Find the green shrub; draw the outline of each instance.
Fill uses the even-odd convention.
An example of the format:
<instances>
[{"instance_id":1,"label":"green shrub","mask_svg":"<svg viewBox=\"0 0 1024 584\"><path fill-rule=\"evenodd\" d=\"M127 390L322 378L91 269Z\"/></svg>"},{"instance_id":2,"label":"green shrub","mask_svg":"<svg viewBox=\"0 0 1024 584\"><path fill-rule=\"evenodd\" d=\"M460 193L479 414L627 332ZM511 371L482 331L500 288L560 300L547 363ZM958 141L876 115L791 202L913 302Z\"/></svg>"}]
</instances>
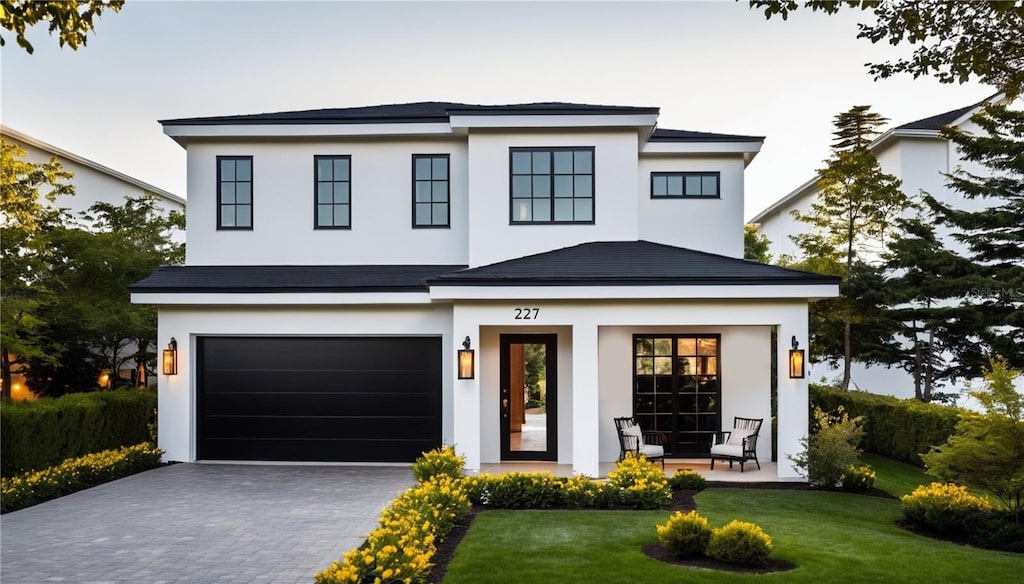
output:
<instances>
[{"instance_id":1,"label":"green shrub","mask_svg":"<svg viewBox=\"0 0 1024 584\"><path fill-rule=\"evenodd\" d=\"M835 415L829 414L816 407L813 411L813 425L811 435L801 439L804 450L795 456L788 456L802 475L807 477L811 484L826 488L834 488L840 484L841 478L847 469L859 462L859 454L858 445L863 435L862 418L850 418L841 405Z\"/></svg>"},{"instance_id":2,"label":"green shrub","mask_svg":"<svg viewBox=\"0 0 1024 584\"><path fill-rule=\"evenodd\" d=\"M874 471L866 464L861 466L851 466L846 469L842 475L840 480L843 490L858 492L864 492L869 490L874 486L876 475Z\"/></svg>"},{"instance_id":3,"label":"green shrub","mask_svg":"<svg viewBox=\"0 0 1024 584\"><path fill-rule=\"evenodd\" d=\"M416 487L408 490L400 496L380 515L381 526L393 519L400 519L415 511L425 520L430 522L438 542L459 522L471 511L471 504L468 496L463 489L461 482L446 475L438 475L427 480Z\"/></svg>"},{"instance_id":4,"label":"green shrub","mask_svg":"<svg viewBox=\"0 0 1024 584\"><path fill-rule=\"evenodd\" d=\"M1024 525L1017 523L1012 513L1003 509L991 509L984 511L979 511L967 514L963 521L963 530L969 542L977 547L1019 553L1024 553Z\"/></svg>"},{"instance_id":5,"label":"green shrub","mask_svg":"<svg viewBox=\"0 0 1024 584\"><path fill-rule=\"evenodd\" d=\"M602 485L587 476L581 475L576 475L562 483L561 498L562 502L566 507L578 509L596 507L596 503L602 490Z\"/></svg>"},{"instance_id":6,"label":"green shrub","mask_svg":"<svg viewBox=\"0 0 1024 584\"><path fill-rule=\"evenodd\" d=\"M707 548L712 534L712 529L707 519L701 516L695 510L685 514L678 512L672 515L664 525L657 525L657 531L659 542L664 548L681 558L686 558L702 556Z\"/></svg>"},{"instance_id":7,"label":"green shrub","mask_svg":"<svg viewBox=\"0 0 1024 584\"><path fill-rule=\"evenodd\" d=\"M488 485L494 476L487 473L481 473L476 475L466 476L461 479L462 488L473 505L483 505L486 501L486 493Z\"/></svg>"},{"instance_id":8,"label":"green shrub","mask_svg":"<svg viewBox=\"0 0 1024 584\"><path fill-rule=\"evenodd\" d=\"M862 449L890 458L922 466L920 454L928 451L932 446L945 443L954 432L961 412L959 408L932 403L924 403L914 399L900 400L893 397L854 391L844 391L811 383L809 395L811 405L826 411L834 411L842 406L850 416L865 418Z\"/></svg>"},{"instance_id":9,"label":"green shrub","mask_svg":"<svg viewBox=\"0 0 1024 584\"><path fill-rule=\"evenodd\" d=\"M16 510L102 483L156 467L161 464L162 451L147 443L104 451L66 460L60 464L46 469L25 473L9 478L0 479L0 511L5 512Z\"/></svg>"},{"instance_id":10,"label":"green shrub","mask_svg":"<svg viewBox=\"0 0 1024 584\"><path fill-rule=\"evenodd\" d=\"M965 524L972 514L990 511L995 508L986 500L971 494L963 486L935 482L927 486L920 486L911 493L901 498L903 512L905 517L928 526L938 531L948 533L963 533Z\"/></svg>"},{"instance_id":11,"label":"green shrub","mask_svg":"<svg viewBox=\"0 0 1024 584\"><path fill-rule=\"evenodd\" d=\"M490 477L486 484L484 498L485 503L492 508L517 509L546 509L560 504L561 482L548 472L535 472L531 473L513 472Z\"/></svg>"},{"instance_id":12,"label":"green shrub","mask_svg":"<svg viewBox=\"0 0 1024 584\"><path fill-rule=\"evenodd\" d=\"M707 555L724 562L746 564L753 564L763 561L770 555L772 547L772 540L760 527L754 524L734 520L722 527L714 529L706 550Z\"/></svg>"},{"instance_id":13,"label":"green shrub","mask_svg":"<svg viewBox=\"0 0 1024 584\"><path fill-rule=\"evenodd\" d=\"M689 469L680 469L669 480L669 485L672 491L681 490L693 490L700 491L706 489L706 479L697 472Z\"/></svg>"},{"instance_id":14,"label":"green shrub","mask_svg":"<svg viewBox=\"0 0 1024 584\"><path fill-rule=\"evenodd\" d=\"M156 391L134 389L70 394L54 399L43 398L32 402L13 402L0 404L0 433L3 437L0 447L0 476L8 477L20 473L54 466L69 458L144 442L150 439L148 424L155 411L157 400Z\"/></svg>"},{"instance_id":15,"label":"green shrub","mask_svg":"<svg viewBox=\"0 0 1024 584\"><path fill-rule=\"evenodd\" d=\"M619 502L640 509L655 509L668 507L671 503L671 492L668 481L660 467L650 462L642 455L630 454L616 465L616 469L609 474L608 484L617 490Z\"/></svg>"},{"instance_id":16,"label":"green shrub","mask_svg":"<svg viewBox=\"0 0 1024 584\"><path fill-rule=\"evenodd\" d=\"M423 453L413 464L411 470L418 481L422 483L433 477L443 475L455 479L462 478L466 459L456 453L453 446L443 446Z\"/></svg>"}]
</instances>

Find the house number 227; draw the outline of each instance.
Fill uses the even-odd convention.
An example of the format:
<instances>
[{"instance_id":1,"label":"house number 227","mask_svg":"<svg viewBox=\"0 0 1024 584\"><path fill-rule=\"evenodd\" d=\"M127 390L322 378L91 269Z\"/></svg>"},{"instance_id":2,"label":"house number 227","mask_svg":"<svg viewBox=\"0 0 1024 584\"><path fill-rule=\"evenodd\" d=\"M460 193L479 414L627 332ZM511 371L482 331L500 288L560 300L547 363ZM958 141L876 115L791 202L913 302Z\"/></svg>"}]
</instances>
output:
<instances>
[{"instance_id":1,"label":"house number 227","mask_svg":"<svg viewBox=\"0 0 1024 584\"><path fill-rule=\"evenodd\" d=\"M539 313L539 308L514 308L515 313L514 320L537 320Z\"/></svg>"}]
</instances>

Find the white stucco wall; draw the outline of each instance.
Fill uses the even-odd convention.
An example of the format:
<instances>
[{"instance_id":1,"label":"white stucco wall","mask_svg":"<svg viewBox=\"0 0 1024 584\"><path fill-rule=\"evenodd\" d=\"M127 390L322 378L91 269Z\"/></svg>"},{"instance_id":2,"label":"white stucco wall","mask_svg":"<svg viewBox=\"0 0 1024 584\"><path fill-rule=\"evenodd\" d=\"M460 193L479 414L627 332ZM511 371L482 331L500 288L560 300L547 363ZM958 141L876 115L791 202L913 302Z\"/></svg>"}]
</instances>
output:
<instances>
[{"instance_id":1,"label":"white stucco wall","mask_svg":"<svg viewBox=\"0 0 1024 584\"><path fill-rule=\"evenodd\" d=\"M237 305L201 307L161 306L159 313L158 346L164 347L173 336L178 341L178 374L174 376L159 375L159 447L165 451L164 459L170 461L194 461L196 451L194 442L196 378L193 358L198 336L433 336L442 338L442 356L452 356L443 360L442 377L442 440L449 444L453 442L452 392L454 373L454 352L451 333L451 305L424 305L416 307L349 306L343 307L318 306L302 307L258 307L241 305L245 300L239 297Z\"/></svg>"},{"instance_id":2,"label":"white stucco wall","mask_svg":"<svg viewBox=\"0 0 1024 584\"><path fill-rule=\"evenodd\" d=\"M467 153L464 139L413 140L393 138L386 142L370 140L331 141L323 139L288 142L191 143L187 150L189 195L187 265L465 264L467 260ZM450 228L413 229L412 224L412 154L450 154ZM314 155L351 155L351 229L314 229ZM216 156L253 156L253 230L217 230L217 190Z\"/></svg>"},{"instance_id":3,"label":"white stucco wall","mask_svg":"<svg viewBox=\"0 0 1024 584\"><path fill-rule=\"evenodd\" d=\"M625 241L638 239L638 205L635 197L638 171L637 134L635 130L594 132L562 130L558 132L472 132L469 137L469 191L472 195L469 205L469 263L471 267L571 246L587 241ZM510 225L510 162L509 147L594 147L594 224L558 224Z\"/></svg>"},{"instance_id":4,"label":"white stucco wall","mask_svg":"<svg viewBox=\"0 0 1024 584\"><path fill-rule=\"evenodd\" d=\"M677 156L645 156L640 159L637 189L639 206L639 239L739 258L743 258L743 233L741 227L743 222L744 186L744 161L741 157ZM720 198L673 198L651 199L651 172L720 172Z\"/></svg>"}]
</instances>

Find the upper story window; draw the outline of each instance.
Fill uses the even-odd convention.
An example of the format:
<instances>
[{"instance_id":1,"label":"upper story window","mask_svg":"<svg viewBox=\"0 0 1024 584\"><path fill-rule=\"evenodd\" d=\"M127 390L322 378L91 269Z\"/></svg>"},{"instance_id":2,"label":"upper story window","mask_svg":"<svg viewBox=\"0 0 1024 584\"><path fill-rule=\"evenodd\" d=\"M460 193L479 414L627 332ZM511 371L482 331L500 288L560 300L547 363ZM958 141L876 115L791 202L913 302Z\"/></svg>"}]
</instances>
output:
<instances>
[{"instance_id":1,"label":"upper story window","mask_svg":"<svg viewBox=\"0 0 1024 584\"><path fill-rule=\"evenodd\" d=\"M252 191L253 181L252 156L217 156L217 228L224 230L253 230L253 206Z\"/></svg>"},{"instance_id":2,"label":"upper story window","mask_svg":"<svg viewBox=\"0 0 1024 584\"><path fill-rule=\"evenodd\" d=\"M449 154L441 155L413 155L413 228L450 227L450 192L449 169Z\"/></svg>"},{"instance_id":3,"label":"upper story window","mask_svg":"<svg viewBox=\"0 0 1024 584\"><path fill-rule=\"evenodd\" d=\"M568 147L564 148L510 148L511 180L510 223L515 224L558 223L594 223L594 147Z\"/></svg>"},{"instance_id":4,"label":"upper story window","mask_svg":"<svg viewBox=\"0 0 1024 584\"><path fill-rule=\"evenodd\" d=\"M719 181L720 177L720 172L651 172L651 198L680 198L697 197L716 198L720 197Z\"/></svg>"},{"instance_id":5,"label":"upper story window","mask_svg":"<svg viewBox=\"0 0 1024 584\"><path fill-rule=\"evenodd\" d=\"M350 175L350 156L314 156L315 174L315 208L314 229L351 229Z\"/></svg>"}]
</instances>

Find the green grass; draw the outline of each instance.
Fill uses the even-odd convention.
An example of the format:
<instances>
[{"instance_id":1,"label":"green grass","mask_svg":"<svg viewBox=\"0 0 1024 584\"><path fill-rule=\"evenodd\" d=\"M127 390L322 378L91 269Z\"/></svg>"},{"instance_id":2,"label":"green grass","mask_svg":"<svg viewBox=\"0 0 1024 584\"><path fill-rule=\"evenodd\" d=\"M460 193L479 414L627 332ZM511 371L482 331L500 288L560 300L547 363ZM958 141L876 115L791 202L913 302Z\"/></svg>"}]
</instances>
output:
<instances>
[{"instance_id":1,"label":"green grass","mask_svg":"<svg viewBox=\"0 0 1024 584\"><path fill-rule=\"evenodd\" d=\"M1024 567L1024 556L971 548L914 535L893 525L900 514L898 501L846 493L716 488L698 494L698 509L717 527L735 518L760 524L774 539L773 556L796 563L796 570L755 577L780 582L918 582L931 584L936 582L983 583L1016 581ZM669 512L595 511L485 511L478 516L449 566L444 584L477 583L627 583L730 582L749 581L753 576L671 566L645 557L640 546L656 541L655 525L664 522Z\"/></svg>"},{"instance_id":2,"label":"green grass","mask_svg":"<svg viewBox=\"0 0 1024 584\"><path fill-rule=\"evenodd\" d=\"M876 474L876 480L875 487L898 497L908 494L921 485L927 485L940 480L925 473L924 469L874 454L862 454L862 462L872 467Z\"/></svg>"}]
</instances>

